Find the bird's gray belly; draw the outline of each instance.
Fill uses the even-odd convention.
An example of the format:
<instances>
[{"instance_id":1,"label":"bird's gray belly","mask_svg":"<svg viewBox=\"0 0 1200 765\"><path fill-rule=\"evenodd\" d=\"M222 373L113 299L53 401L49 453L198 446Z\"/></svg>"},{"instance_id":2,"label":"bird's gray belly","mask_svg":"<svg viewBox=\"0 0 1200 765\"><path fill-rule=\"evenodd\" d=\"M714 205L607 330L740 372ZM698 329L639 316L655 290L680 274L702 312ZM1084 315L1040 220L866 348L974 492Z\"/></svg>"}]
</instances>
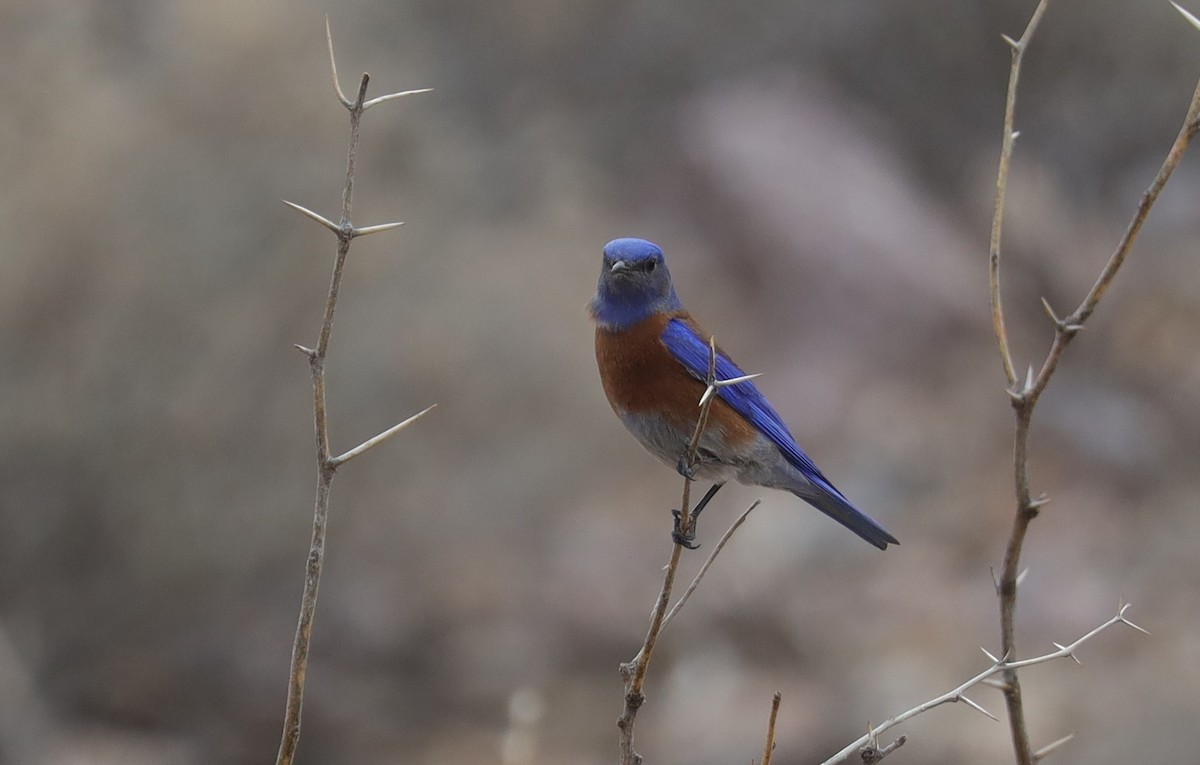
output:
<instances>
[{"instance_id":1,"label":"bird's gray belly","mask_svg":"<svg viewBox=\"0 0 1200 765\"><path fill-rule=\"evenodd\" d=\"M701 437L694 476L705 481L720 482L735 479L744 484L783 487L792 483L798 475L783 459L782 455L774 444L760 434L750 448L730 449L720 427L713 422ZM673 469L677 469L681 461L686 455L694 433L694 425L684 429L673 425L662 418L643 414L623 413L619 416L627 428L648 451Z\"/></svg>"}]
</instances>

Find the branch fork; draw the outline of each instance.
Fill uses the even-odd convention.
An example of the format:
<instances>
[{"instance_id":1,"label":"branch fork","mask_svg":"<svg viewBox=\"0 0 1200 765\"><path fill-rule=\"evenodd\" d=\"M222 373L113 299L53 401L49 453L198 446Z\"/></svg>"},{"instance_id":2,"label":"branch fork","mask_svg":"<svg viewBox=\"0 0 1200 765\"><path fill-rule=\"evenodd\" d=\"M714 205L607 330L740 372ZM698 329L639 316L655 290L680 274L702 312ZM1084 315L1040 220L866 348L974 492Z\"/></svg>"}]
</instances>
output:
<instances>
[{"instance_id":1,"label":"branch fork","mask_svg":"<svg viewBox=\"0 0 1200 765\"><path fill-rule=\"evenodd\" d=\"M1002 572L995 584L999 595L1002 645L1006 656L1015 655L1015 606L1021 553L1028 526L1048 499L1045 494L1034 497L1030 488L1028 465L1028 441L1033 412L1069 344L1082 329L1111 284L1136 239L1149 212L1192 139L1200 130L1200 83L1196 88L1184 122L1158 173L1140 201L1128 228L1088 293L1070 315L1061 318L1044 297L1041 306L1055 327L1054 339L1037 374L1029 366L1023 384L1018 379L1008 339L1000 289L1001 239L1008 177L1014 142L1018 134L1014 127L1016 97L1023 57L1049 2L1040 0L1019 40L1003 35L1012 52L989 252L989 290L993 328L1006 381L1005 390L1015 412L1014 459L1014 483L1016 503L1012 529L1005 552ZM1016 669L1023 663L1013 662L1002 665L1004 693L1017 765L1033 765L1047 750L1033 751L1030 744ZM1200 20L1173 2L1188 22L1200 29Z\"/></svg>"}]
</instances>

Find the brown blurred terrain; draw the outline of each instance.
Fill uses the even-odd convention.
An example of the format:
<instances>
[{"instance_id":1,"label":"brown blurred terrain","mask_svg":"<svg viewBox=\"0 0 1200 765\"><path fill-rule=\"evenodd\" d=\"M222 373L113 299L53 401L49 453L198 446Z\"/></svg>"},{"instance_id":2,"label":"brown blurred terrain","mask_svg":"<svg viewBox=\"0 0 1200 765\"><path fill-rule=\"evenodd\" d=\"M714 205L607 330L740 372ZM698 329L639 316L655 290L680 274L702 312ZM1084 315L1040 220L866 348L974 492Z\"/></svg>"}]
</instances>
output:
<instances>
[{"instance_id":1,"label":"brown blurred terrain","mask_svg":"<svg viewBox=\"0 0 1200 765\"><path fill-rule=\"evenodd\" d=\"M739 4L570 0L315 3L56 0L0 5L0 418L0 763L263 763L274 759L310 527L314 477L309 371L291 344L315 341L334 243L322 230L283 207L283 197L333 216L339 199L347 119L331 94L321 24L328 9L346 87L369 69L373 94L430 85L437 91L373 109L364 120L355 222L408 221L402 230L354 244L333 338L329 377L333 446L344 450L434 401L440 408L393 442L343 469L334 485L327 568L318 609L301 762L612 763L622 691L616 667L638 648L666 558L679 479L639 449L610 413L596 378L586 311L606 240L641 235L665 247L684 301L751 372L831 479L903 542L882 555L787 495L732 488L709 510L687 578L732 518L758 495L765 499L659 645L637 734L648 763L730 763L758 756L772 691L783 691L776 763L819 762L876 722L945 690L983 667L1000 640L989 567L999 565L1011 515L1011 416L987 317L985 260L1008 52L999 34L1020 34L1033 0L836 0ZM1064 661L1028 671L1025 689L1035 743L1078 734L1054 762L1184 762L1200 712L1200 469L1200 155L1191 155L1171 183L1118 282L1051 385L1034 422L1033 486L1054 498L1030 534L1017 624L1027 656L1075 638L1110 616L1123 595L1150 637L1115 628L1082 649L1083 669ZM1090 285L1176 133L1200 67L1200 38L1164 0L1059 0L1051 6L1024 70L1003 277L1019 365L1039 363L1052 336L1038 299L1069 311ZM1007 728L957 705L918 717L894 763L1011 762ZM982 688L972 698L1000 714L1000 695Z\"/></svg>"}]
</instances>

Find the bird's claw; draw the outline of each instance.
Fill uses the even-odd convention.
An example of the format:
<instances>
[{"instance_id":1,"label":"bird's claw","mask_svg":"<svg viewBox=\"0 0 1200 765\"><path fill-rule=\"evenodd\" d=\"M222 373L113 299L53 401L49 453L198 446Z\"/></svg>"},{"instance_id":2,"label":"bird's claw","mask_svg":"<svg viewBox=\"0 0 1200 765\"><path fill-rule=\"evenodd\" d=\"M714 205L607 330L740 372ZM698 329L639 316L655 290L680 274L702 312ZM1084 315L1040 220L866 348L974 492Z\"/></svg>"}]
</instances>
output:
<instances>
[{"instance_id":1,"label":"bird's claw","mask_svg":"<svg viewBox=\"0 0 1200 765\"><path fill-rule=\"evenodd\" d=\"M695 542L695 526L694 522L689 525L689 529L686 533L681 529L682 513L677 509L672 509L672 515L674 519L674 525L671 536L675 543L687 549L692 550L698 549L701 546Z\"/></svg>"},{"instance_id":2,"label":"bird's claw","mask_svg":"<svg viewBox=\"0 0 1200 765\"><path fill-rule=\"evenodd\" d=\"M678 460L676 468L678 473L690 481L695 480L697 470L697 466L691 463L687 455L683 455Z\"/></svg>"}]
</instances>

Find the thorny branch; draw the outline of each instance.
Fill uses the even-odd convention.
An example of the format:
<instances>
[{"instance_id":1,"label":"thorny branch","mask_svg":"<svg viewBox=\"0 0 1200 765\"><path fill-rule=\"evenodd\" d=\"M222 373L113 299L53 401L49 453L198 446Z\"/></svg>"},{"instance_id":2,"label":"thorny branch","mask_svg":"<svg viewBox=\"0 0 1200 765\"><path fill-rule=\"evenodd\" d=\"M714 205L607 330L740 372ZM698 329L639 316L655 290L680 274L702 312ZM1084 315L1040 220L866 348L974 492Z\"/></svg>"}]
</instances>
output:
<instances>
[{"instance_id":1,"label":"thorny branch","mask_svg":"<svg viewBox=\"0 0 1200 765\"><path fill-rule=\"evenodd\" d=\"M1009 660L1007 655L998 658L986 650L981 649L992 662L990 666L958 686L897 715L870 729L867 734L852 742L820 765L833 765L844 761L856 751L869 746L874 747L876 738L888 730L916 716L946 703L961 702L994 720L998 719L981 706L967 697L965 693L974 686L984 683L997 675L1063 658L1070 658L1078 662L1075 652L1085 643L1119 622L1148 635L1145 630L1124 617L1131 604L1121 603L1118 609L1117 614L1066 646L1055 643L1056 651L1024 660ZM889 750L900 745L896 743Z\"/></svg>"},{"instance_id":2,"label":"thorny branch","mask_svg":"<svg viewBox=\"0 0 1200 765\"><path fill-rule=\"evenodd\" d=\"M1013 128L1017 85L1024 52L1049 2L1041 0L1019 41L1004 37L1012 49L1012 55L989 257L989 279L993 325L1007 382L1007 391L1015 412L1014 477L1017 506L997 588L1000 605L1003 654L1015 657L1015 606L1020 573L1020 557L1028 527L1048 498L1031 494L1028 470L1028 443L1033 410L1058 366L1064 351L1097 307L1129 253L1151 208L1200 127L1200 82L1196 88L1184 123L1151 185L1144 194L1126 231L1086 296L1071 314L1061 319L1044 299L1042 303L1055 328L1054 340L1037 374L1030 366L1022 384L1018 379L1009 346L1002 308L1000 282L1000 242L1008 174L1014 140L1018 134ZM1025 721L1019 680L1015 666L1005 669L1003 687L1017 765L1033 765L1037 758L1032 750Z\"/></svg>"},{"instance_id":3,"label":"thorny branch","mask_svg":"<svg viewBox=\"0 0 1200 765\"><path fill-rule=\"evenodd\" d=\"M1009 345L1002 307L1000 282L1001 238L1008 175L1014 143L1018 134L1014 127L1017 90L1024 53L1048 5L1048 0L1040 0L1021 38L1017 41L1004 37L1011 47L1012 55L1004 118L1004 131L997 178L995 207L989 252L989 281L993 326L999 349L1009 391L1016 391L1018 383ZM1037 508L1028 498L1029 493L1024 434L1028 432L1028 415L1023 419L1019 408L1017 414L1017 444L1015 450L1015 468L1018 502L1012 533L1006 551L1002 576L996 587L1001 609L1002 652L1007 656L1016 655L1013 623L1020 552L1028 525ZM1014 671L1005 676L1004 691L1014 749L1019 765L1030 765L1031 748L1024 716L1019 679Z\"/></svg>"},{"instance_id":4,"label":"thorny branch","mask_svg":"<svg viewBox=\"0 0 1200 765\"><path fill-rule=\"evenodd\" d=\"M276 765L292 765L301 733L301 715L314 616L324 557L326 531L331 483L339 466L387 440L429 411L430 407L337 457L331 457L328 432L324 371L340 284L351 241L356 237L393 229L403 224L397 222L361 228L353 227L351 216L356 155L362 114L370 105L402 95L425 91L409 91L365 101L369 75L362 74L356 98L352 101L345 97L338 81L329 25L326 17L326 35L335 90L339 100L350 113L350 133L340 219L337 224L316 213L290 202L285 203L333 232L338 240L332 275L318 341L315 348L295 346L308 357L312 379L314 422L318 476L314 509L313 527L299 618L292 651L283 732Z\"/></svg>"},{"instance_id":5,"label":"thorny branch","mask_svg":"<svg viewBox=\"0 0 1200 765\"><path fill-rule=\"evenodd\" d=\"M1000 250L1003 218L1009 170L1013 148L1018 134L1014 129L1016 95L1024 52L1050 0L1041 0L1020 39L1015 41L1004 35L1004 40L1010 45L1012 54L1004 119L1004 128L998 172L993 221L989 251L989 273L990 301L993 326L1009 387L1015 386L1017 381L1007 337L1006 326L1003 316L1000 287Z\"/></svg>"}]
</instances>

